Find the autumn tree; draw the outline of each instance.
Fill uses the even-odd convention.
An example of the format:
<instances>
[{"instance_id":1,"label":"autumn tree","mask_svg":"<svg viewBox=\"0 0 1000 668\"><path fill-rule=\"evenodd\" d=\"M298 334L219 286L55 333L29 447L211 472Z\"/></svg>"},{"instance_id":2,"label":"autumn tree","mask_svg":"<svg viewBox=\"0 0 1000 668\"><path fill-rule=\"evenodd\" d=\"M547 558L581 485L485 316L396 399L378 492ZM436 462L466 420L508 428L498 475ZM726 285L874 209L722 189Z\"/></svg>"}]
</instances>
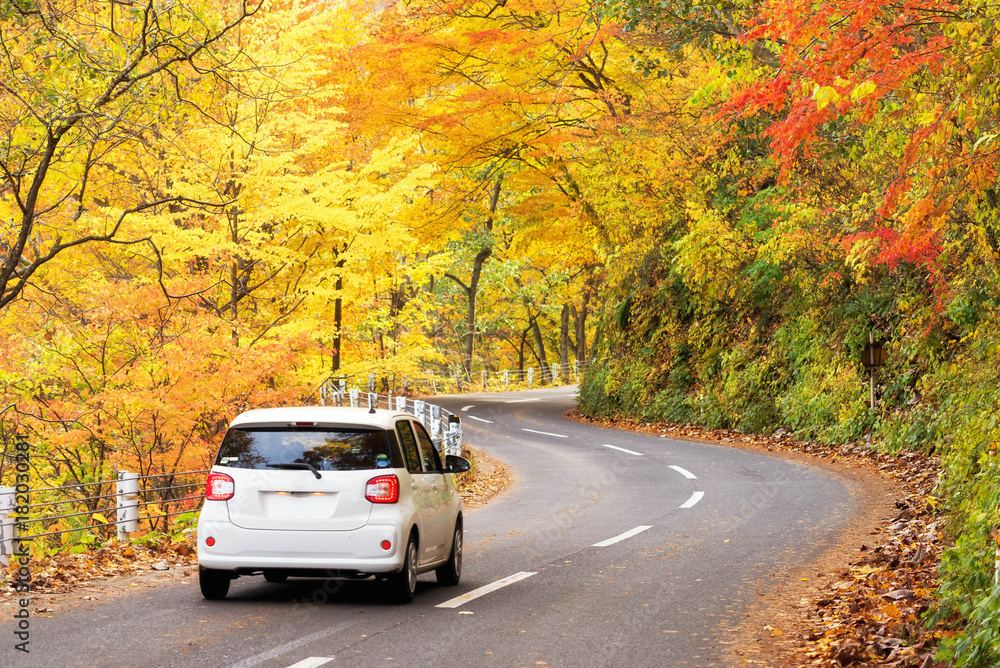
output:
<instances>
[{"instance_id":1,"label":"autumn tree","mask_svg":"<svg viewBox=\"0 0 1000 668\"><path fill-rule=\"evenodd\" d=\"M225 78L228 66L215 55L219 45L260 8L259 3L242 2L220 6L212 2L161 5L151 2L139 5L67 2L5 2L0 9L0 44L3 72L0 81L0 220L4 220L0 241L0 309L19 297L37 270L71 247L87 243L118 241L123 220L132 213L184 202L185 196L160 197L156 192L136 192L127 166L158 159L156 136L192 79L206 75Z\"/></svg>"},{"instance_id":2,"label":"autumn tree","mask_svg":"<svg viewBox=\"0 0 1000 668\"><path fill-rule=\"evenodd\" d=\"M570 145L594 131L594 122L605 117L626 118L636 91L629 73L631 48L618 38L615 26L594 20L587 3L554 4L542 10L533 2L497 4L462 2L443 7L431 3L400 6L380 19L381 40L371 48L370 84L361 90L381 89L399 97L396 105L387 105L366 121L382 128L408 128L421 136L420 159L432 162L447 177L439 182L420 228L423 235L436 233L452 240L451 255L466 266L442 273L465 295L464 323L459 329L464 373L471 373L477 339L483 332L479 317L478 284L491 262L505 260L496 254L499 221L505 235L529 237L554 223L539 216L514 216L508 211L534 196L540 203L546 194L563 202L553 210L559 215L594 217L586 201L567 183L573 180L566 166L575 153ZM577 229L562 228L567 235L578 234ZM384 67L387 62L400 62L399 67ZM407 73L396 82L393 72ZM565 258L569 265L578 258Z\"/></svg>"}]
</instances>

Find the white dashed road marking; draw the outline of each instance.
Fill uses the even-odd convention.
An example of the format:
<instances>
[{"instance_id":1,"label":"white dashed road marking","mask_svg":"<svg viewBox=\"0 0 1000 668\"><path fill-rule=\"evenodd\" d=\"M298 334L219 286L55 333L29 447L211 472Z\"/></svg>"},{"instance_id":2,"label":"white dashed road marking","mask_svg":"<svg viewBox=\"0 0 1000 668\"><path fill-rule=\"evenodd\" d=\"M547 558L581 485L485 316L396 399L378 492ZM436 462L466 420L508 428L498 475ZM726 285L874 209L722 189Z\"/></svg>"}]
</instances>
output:
<instances>
[{"instance_id":1,"label":"white dashed road marking","mask_svg":"<svg viewBox=\"0 0 1000 668\"><path fill-rule=\"evenodd\" d=\"M636 452L631 450L608 444L601 444L605 447L609 448L625 453L632 455L639 456L643 456L643 453Z\"/></svg>"},{"instance_id":2,"label":"white dashed road marking","mask_svg":"<svg viewBox=\"0 0 1000 668\"><path fill-rule=\"evenodd\" d=\"M644 526L646 525L636 527L619 535L591 545L594 547L606 547L636 535L653 527L650 526Z\"/></svg>"},{"instance_id":3,"label":"white dashed road marking","mask_svg":"<svg viewBox=\"0 0 1000 668\"><path fill-rule=\"evenodd\" d=\"M543 435L551 436L561 438L568 438L567 435L558 434L547 432L539 431L531 429L523 428L522 431Z\"/></svg>"},{"instance_id":4,"label":"white dashed road marking","mask_svg":"<svg viewBox=\"0 0 1000 668\"><path fill-rule=\"evenodd\" d=\"M527 398L529 399L508 400L503 403L508 404L530 402L536 402L541 400L538 398Z\"/></svg>"},{"instance_id":5,"label":"white dashed road marking","mask_svg":"<svg viewBox=\"0 0 1000 668\"><path fill-rule=\"evenodd\" d=\"M464 413L468 411L475 406L473 405L469 405L460 409L460 412Z\"/></svg>"},{"instance_id":6,"label":"white dashed road marking","mask_svg":"<svg viewBox=\"0 0 1000 668\"><path fill-rule=\"evenodd\" d=\"M465 416L470 419L489 424L493 424L493 421L488 420L474 416L470 415Z\"/></svg>"},{"instance_id":7,"label":"white dashed road marking","mask_svg":"<svg viewBox=\"0 0 1000 668\"><path fill-rule=\"evenodd\" d=\"M502 588L515 583L526 579L538 573L535 572L520 572L512 575L449 600L437 605L438 608L457 608L470 601Z\"/></svg>"},{"instance_id":8,"label":"white dashed road marking","mask_svg":"<svg viewBox=\"0 0 1000 668\"><path fill-rule=\"evenodd\" d=\"M273 658L278 657L301 646L317 641L346 629L358 623L354 620L329 627L278 646L272 649L247 658L229 667L232 668L252 668Z\"/></svg>"},{"instance_id":9,"label":"white dashed road marking","mask_svg":"<svg viewBox=\"0 0 1000 668\"><path fill-rule=\"evenodd\" d=\"M679 507L683 509L690 508L697 504L705 494L701 491L695 491L689 499Z\"/></svg>"},{"instance_id":10,"label":"white dashed road marking","mask_svg":"<svg viewBox=\"0 0 1000 668\"><path fill-rule=\"evenodd\" d=\"M291 665L287 668L317 668L326 664L334 660L334 657L311 657Z\"/></svg>"},{"instance_id":11,"label":"white dashed road marking","mask_svg":"<svg viewBox=\"0 0 1000 668\"><path fill-rule=\"evenodd\" d=\"M692 480L698 479L695 475L681 467L673 465L670 465L669 468L673 469L685 477Z\"/></svg>"}]
</instances>

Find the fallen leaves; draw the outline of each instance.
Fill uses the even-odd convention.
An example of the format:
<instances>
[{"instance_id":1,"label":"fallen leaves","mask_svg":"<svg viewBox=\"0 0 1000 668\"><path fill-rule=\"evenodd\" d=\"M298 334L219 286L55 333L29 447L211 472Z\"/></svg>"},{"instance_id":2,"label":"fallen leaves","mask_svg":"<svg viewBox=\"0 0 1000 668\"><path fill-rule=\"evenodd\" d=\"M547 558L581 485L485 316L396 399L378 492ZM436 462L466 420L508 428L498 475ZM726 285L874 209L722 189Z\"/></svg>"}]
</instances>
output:
<instances>
[{"instance_id":1,"label":"fallen leaves","mask_svg":"<svg viewBox=\"0 0 1000 668\"><path fill-rule=\"evenodd\" d=\"M887 666L900 667L933 666L934 631L923 624L922 615L928 609L936 583L936 570L943 544L930 502L933 498L927 493L937 480L937 462L903 455L893 466L878 468L900 479L908 489L906 498L895 503L899 513L882 534L882 541L874 547L862 546L858 558L839 574L849 585L835 584L827 595L817 600L809 616L813 629L807 641L815 644L813 665L829 665L826 661L833 658L839 666Z\"/></svg>"},{"instance_id":2,"label":"fallen leaves","mask_svg":"<svg viewBox=\"0 0 1000 668\"><path fill-rule=\"evenodd\" d=\"M490 500L507 489L511 482L511 475L507 466L482 451L473 451L465 450L462 455L474 462L472 469L456 476L457 487L464 505L475 508L484 506Z\"/></svg>"},{"instance_id":3,"label":"fallen leaves","mask_svg":"<svg viewBox=\"0 0 1000 668\"><path fill-rule=\"evenodd\" d=\"M196 547L193 538L174 540L163 538L144 544L131 544L115 543L76 554L64 554L32 559L32 591L39 593L57 593L69 591L77 586L97 579L136 574L147 570L166 571L176 567L196 566ZM14 596L13 577L8 577L7 583L0 590L0 596ZM10 571L9 576L16 574Z\"/></svg>"}]
</instances>

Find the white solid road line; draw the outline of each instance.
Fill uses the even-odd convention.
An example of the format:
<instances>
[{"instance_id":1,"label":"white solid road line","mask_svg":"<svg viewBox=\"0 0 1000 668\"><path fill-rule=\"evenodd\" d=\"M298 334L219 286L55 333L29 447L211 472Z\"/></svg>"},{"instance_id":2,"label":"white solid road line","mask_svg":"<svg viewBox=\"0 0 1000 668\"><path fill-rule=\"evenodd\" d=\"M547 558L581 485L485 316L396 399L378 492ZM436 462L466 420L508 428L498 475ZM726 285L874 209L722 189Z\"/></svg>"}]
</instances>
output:
<instances>
[{"instance_id":1,"label":"white solid road line","mask_svg":"<svg viewBox=\"0 0 1000 668\"><path fill-rule=\"evenodd\" d=\"M692 480L698 479L695 475L681 467L674 465L670 465L669 468L673 469L685 477Z\"/></svg>"},{"instance_id":2,"label":"white solid road line","mask_svg":"<svg viewBox=\"0 0 1000 668\"><path fill-rule=\"evenodd\" d=\"M689 499L683 504L679 508L683 509L690 508L697 504L705 494L701 491L695 491Z\"/></svg>"},{"instance_id":3,"label":"white solid road line","mask_svg":"<svg viewBox=\"0 0 1000 668\"><path fill-rule=\"evenodd\" d=\"M477 420L477 421L489 424L493 424L493 421L488 420L474 416L470 415L465 416L470 419Z\"/></svg>"},{"instance_id":4,"label":"white solid road line","mask_svg":"<svg viewBox=\"0 0 1000 668\"><path fill-rule=\"evenodd\" d=\"M317 668L326 664L334 660L334 657L311 657L291 665L287 668Z\"/></svg>"},{"instance_id":5,"label":"white solid road line","mask_svg":"<svg viewBox=\"0 0 1000 668\"><path fill-rule=\"evenodd\" d=\"M640 456L644 456L643 453L636 452L631 450L608 444L602 444L602 446L626 453L631 455Z\"/></svg>"},{"instance_id":6,"label":"white solid road line","mask_svg":"<svg viewBox=\"0 0 1000 668\"><path fill-rule=\"evenodd\" d=\"M561 438L568 438L567 435L558 434L547 432L539 431L531 429L523 428L522 431L543 435L551 436Z\"/></svg>"},{"instance_id":7,"label":"white solid road line","mask_svg":"<svg viewBox=\"0 0 1000 668\"><path fill-rule=\"evenodd\" d=\"M468 411L475 406L473 405L469 405L460 409L460 412L464 413Z\"/></svg>"},{"instance_id":8,"label":"white solid road line","mask_svg":"<svg viewBox=\"0 0 1000 668\"><path fill-rule=\"evenodd\" d=\"M457 608L470 601L507 586L526 579L536 574L536 572L521 572L517 573L454 598L437 605L438 608Z\"/></svg>"},{"instance_id":9,"label":"white solid road line","mask_svg":"<svg viewBox=\"0 0 1000 668\"><path fill-rule=\"evenodd\" d=\"M536 402L541 400L538 398L526 398L528 399L508 400L503 402L506 404L510 404L530 402Z\"/></svg>"},{"instance_id":10,"label":"white solid road line","mask_svg":"<svg viewBox=\"0 0 1000 668\"><path fill-rule=\"evenodd\" d=\"M592 547L606 547L631 537L649 529L653 527L649 526L639 526L632 529L612 538L593 544Z\"/></svg>"}]
</instances>

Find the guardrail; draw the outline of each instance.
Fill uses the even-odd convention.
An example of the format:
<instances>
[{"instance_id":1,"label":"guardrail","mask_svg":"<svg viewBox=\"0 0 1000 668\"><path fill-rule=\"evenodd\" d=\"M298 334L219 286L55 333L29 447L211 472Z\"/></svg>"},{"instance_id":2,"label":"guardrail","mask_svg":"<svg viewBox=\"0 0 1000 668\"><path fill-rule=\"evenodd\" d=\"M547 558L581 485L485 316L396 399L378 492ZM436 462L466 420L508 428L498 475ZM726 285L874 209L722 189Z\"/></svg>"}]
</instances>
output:
<instances>
[{"instance_id":1,"label":"guardrail","mask_svg":"<svg viewBox=\"0 0 1000 668\"><path fill-rule=\"evenodd\" d=\"M563 383L577 383L589 365L589 361L576 361L564 364L555 364L542 367L528 367L524 369L480 369L467 374L460 367L449 374L424 373L418 376L396 376L376 370L371 370L334 380L352 383L370 392L381 391L407 395L422 391L432 394L478 390L483 392L517 390ZM367 372L367 384L362 381Z\"/></svg>"},{"instance_id":2,"label":"guardrail","mask_svg":"<svg viewBox=\"0 0 1000 668\"><path fill-rule=\"evenodd\" d=\"M140 522L146 523L149 530L168 529L170 518L197 512L204 494L204 469L142 476L130 471L117 471L115 479L44 488L31 488L23 484L13 487L0 487L0 563L8 564L16 543L73 533L91 534L95 541L110 537L111 527L115 527L118 539L127 542L130 534L139 531ZM190 494L197 487L198 493ZM29 502L40 497L41 501Z\"/></svg>"},{"instance_id":3,"label":"guardrail","mask_svg":"<svg viewBox=\"0 0 1000 668\"><path fill-rule=\"evenodd\" d=\"M460 417L437 405L421 400L413 400L401 395L382 395L371 392L362 393L359 389L347 389L344 379L329 379L320 387L319 396L321 405L331 405L373 408L382 408L406 412L418 418L427 428L432 438L439 443L440 449L447 454L460 455L464 444L464 435Z\"/></svg>"}]
</instances>

